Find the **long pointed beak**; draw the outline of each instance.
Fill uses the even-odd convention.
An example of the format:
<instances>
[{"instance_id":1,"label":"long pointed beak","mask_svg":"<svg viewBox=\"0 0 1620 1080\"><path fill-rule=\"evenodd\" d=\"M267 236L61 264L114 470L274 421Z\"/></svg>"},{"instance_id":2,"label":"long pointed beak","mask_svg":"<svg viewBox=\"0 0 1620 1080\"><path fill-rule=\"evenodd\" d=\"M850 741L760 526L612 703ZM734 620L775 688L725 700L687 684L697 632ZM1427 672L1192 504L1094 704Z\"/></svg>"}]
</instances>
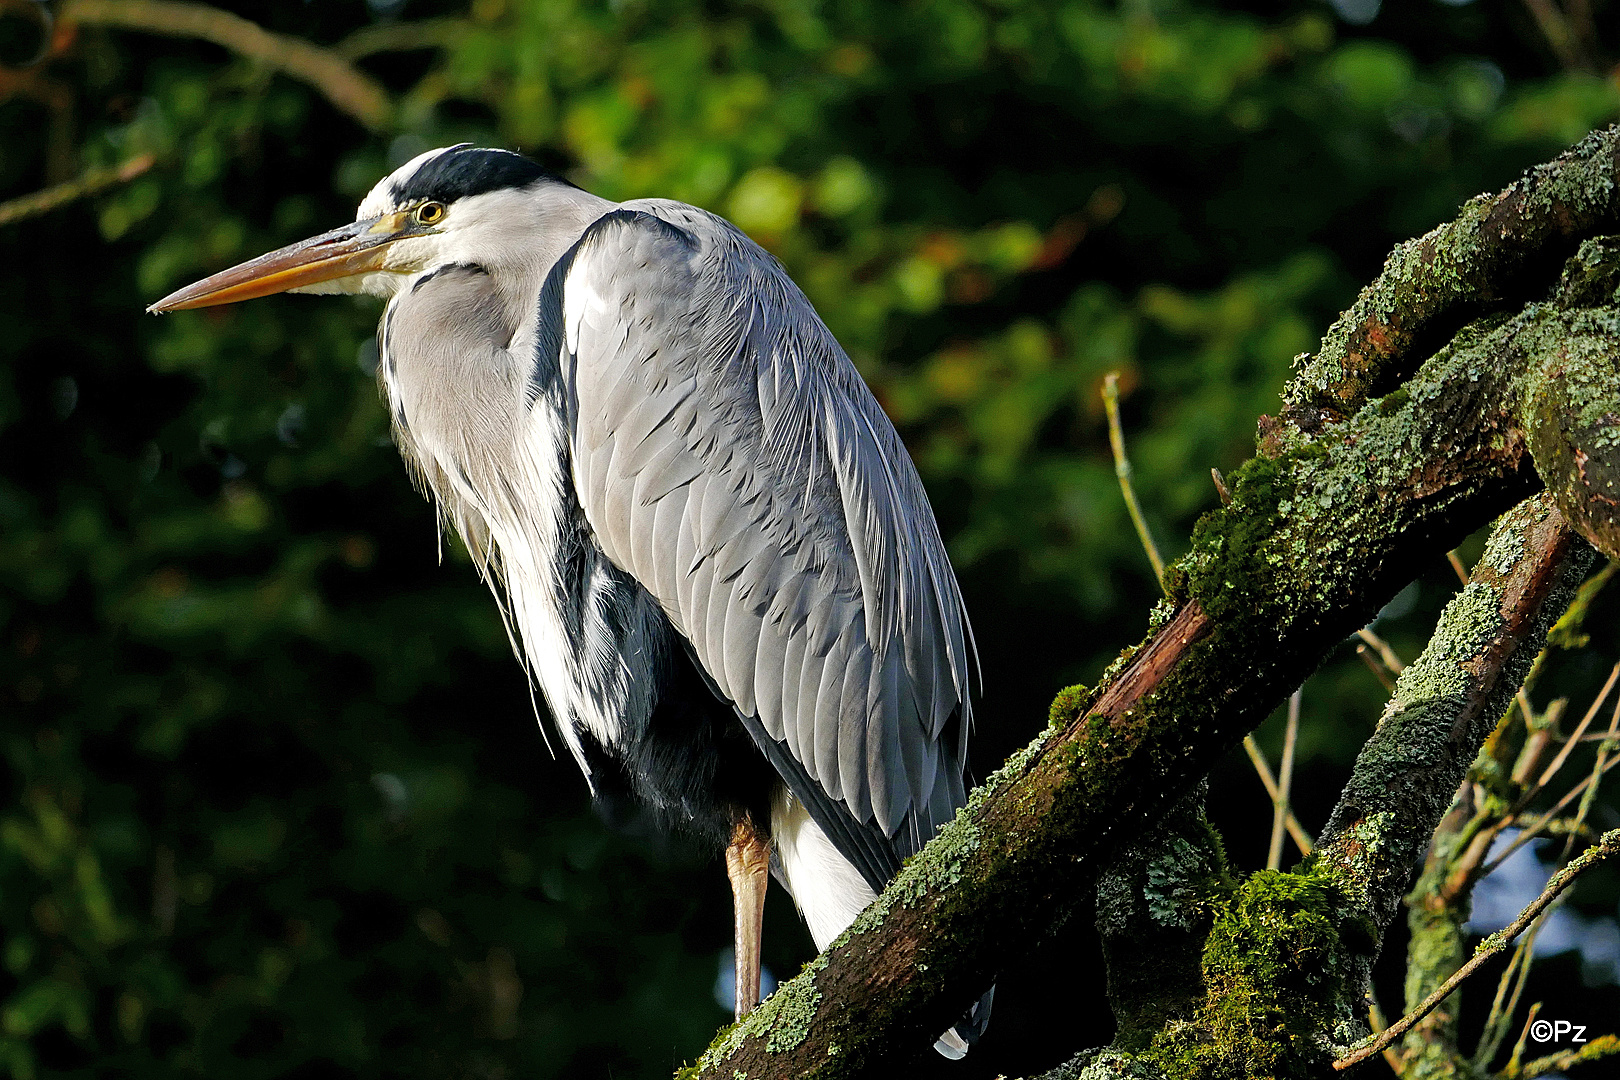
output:
<instances>
[{"instance_id":1,"label":"long pointed beak","mask_svg":"<svg viewBox=\"0 0 1620 1080\"><path fill-rule=\"evenodd\" d=\"M396 240L430 231L415 224L407 213L400 212L351 223L266 254L182 288L148 307L148 312L157 313L219 305L251 299L382 269L387 246Z\"/></svg>"}]
</instances>

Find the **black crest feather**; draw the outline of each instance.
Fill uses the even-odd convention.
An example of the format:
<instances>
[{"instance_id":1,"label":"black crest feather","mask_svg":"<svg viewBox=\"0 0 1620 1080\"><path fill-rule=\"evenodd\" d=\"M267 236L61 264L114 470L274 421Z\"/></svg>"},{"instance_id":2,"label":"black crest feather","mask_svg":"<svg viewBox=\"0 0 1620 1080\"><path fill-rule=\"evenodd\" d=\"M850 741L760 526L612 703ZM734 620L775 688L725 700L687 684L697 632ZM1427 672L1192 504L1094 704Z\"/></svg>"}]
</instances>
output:
<instances>
[{"instance_id":1,"label":"black crest feather","mask_svg":"<svg viewBox=\"0 0 1620 1080\"><path fill-rule=\"evenodd\" d=\"M540 180L563 184L568 182L526 158L508 151L473 147L469 144L459 144L430 159L404 180L393 185L391 190L397 204L409 204L428 200L449 203L461 198L493 191L526 187Z\"/></svg>"}]
</instances>

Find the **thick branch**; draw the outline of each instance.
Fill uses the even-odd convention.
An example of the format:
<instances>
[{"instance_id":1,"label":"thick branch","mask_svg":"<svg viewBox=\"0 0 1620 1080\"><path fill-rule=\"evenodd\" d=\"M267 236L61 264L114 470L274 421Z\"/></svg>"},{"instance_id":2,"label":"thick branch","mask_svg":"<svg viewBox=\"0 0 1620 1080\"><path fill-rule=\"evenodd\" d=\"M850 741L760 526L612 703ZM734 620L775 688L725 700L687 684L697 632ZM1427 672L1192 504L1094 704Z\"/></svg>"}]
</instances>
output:
<instances>
[{"instance_id":1,"label":"thick branch","mask_svg":"<svg viewBox=\"0 0 1620 1080\"><path fill-rule=\"evenodd\" d=\"M1534 169L1502 192L1470 199L1457 219L1395 249L1381 274L1329 330L1318 353L1309 357L1285 391L1282 419L1309 435L1351 414L1370 397L1385 393L1412 369L1414 346L1439 325L1438 346L1456 325L1512 299L1534 299L1540 281L1587 236L1620 229L1620 128L1612 127L1593 134L1554 161ZM1273 425L1267 439L1274 453L1288 434Z\"/></svg>"},{"instance_id":2,"label":"thick branch","mask_svg":"<svg viewBox=\"0 0 1620 1080\"><path fill-rule=\"evenodd\" d=\"M1589 541L1612 558L1620 557L1620 353L1609 347L1619 327L1611 309L1572 310L1561 345L1542 350L1542 361L1527 384L1521 412L1537 467L1563 514ZM1555 300L1560 307L1602 303L1614 297L1620 284L1620 236L1588 240L1568 263Z\"/></svg>"},{"instance_id":3,"label":"thick branch","mask_svg":"<svg viewBox=\"0 0 1620 1080\"><path fill-rule=\"evenodd\" d=\"M1423 654L1403 672L1375 733L1362 748L1352 775L1323 834L1317 858L1343 878L1347 896L1372 917L1380 933L1393 918L1415 867L1483 742L1509 705L1557 616L1562 613L1592 561L1591 549L1572 531L1544 492L1510 511L1498 523L1467 587L1448 604Z\"/></svg>"},{"instance_id":4,"label":"thick branch","mask_svg":"<svg viewBox=\"0 0 1620 1080\"><path fill-rule=\"evenodd\" d=\"M58 13L62 23L96 24L209 41L249 59L281 71L313 87L338 108L375 132L388 129L394 109L383 87L335 52L295 37L276 34L234 14L205 5L174 0L71 0Z\"/></svg>"},{"instance_id":5,"label":"thick branch","mask_svg":"<svg viewBox=\"0 0 1620 1080\"><path fill-rule=\"evenodd\" d=\"M1192 551L1169 575L1173 609L1148 641L1132 652L1065 729L1022 753L980 790L963 813L827 953L706 1054L697 1073L704 1076L855 1076L933 1039L986 986L1005 959L1033 946L1074 911L1101 860L1191 784L1213 758L1261 720L1327 652L1365 622L1408 578L1411 566L1439 556L1477 526L1531 493L1535 483L1516 417L1525 372L1541 360L1543 320L1561 320L1565 313L1549 310L1495 328L1477 328L1428 362L1404 391L1364 410L1314 445L1249 463L1234 476L1233 502L1200 522Z\"/></svg>"}]
</instances>

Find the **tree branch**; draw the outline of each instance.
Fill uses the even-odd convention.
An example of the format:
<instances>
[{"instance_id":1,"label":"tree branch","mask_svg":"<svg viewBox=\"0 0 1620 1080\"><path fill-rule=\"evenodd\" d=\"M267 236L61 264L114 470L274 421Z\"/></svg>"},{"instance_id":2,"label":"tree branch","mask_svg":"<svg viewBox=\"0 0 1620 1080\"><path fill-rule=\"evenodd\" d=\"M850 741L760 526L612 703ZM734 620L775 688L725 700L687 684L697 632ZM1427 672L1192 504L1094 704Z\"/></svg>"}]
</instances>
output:
<instances>
[{"instance_id":1,"label":"tree branch","mask_svg":"<svg viewBox=\"0 0 1620 1080\"><path fill-rule=\"evenodd\" d=\"M339 109L373 131L386 131L390 126L394 107L382 86L336 53L299 38L274 33L234 14L201 4L168 0L71 0L58 11L59 22L112 26L170 36L205 40L284 73L313 87Z\"/></svg>"},{"instance_id":2,"label":"tree branch","mask_svg":"<svg viewBox=\"0 0 1620 1080\"><path fill-rule=\"evenodd\" d=\"M119 165L88 170L76 179L0 203L0 225L43 214L74 201L129 181L148 171L157 159L151 154L140 154Z\"/></svg>"},{"instance_id":3,"label":"tree branch","mask_svg":"<svg viewBox=\"0 0 1620 1080\"><path fill-rule=\"evenodd\" d=\"M1105 861L1190 788L1213 761L1268 715L1329 650L1359 629L1411 577L1412 567L1445 555L1460 539L1536 490L1527 429L1562 421L1531 392L1579 337L1583 352L1620 354L1620 308L1572 311L1555 304L1533 304L1513 319L1497 315L1470 325L1420 366L1405 385L1338 421L1323 413L1311 435L1285 433L1231 477L1231 502L1199 521L1189 554L1170 569L1149 638L1123 655L1095 691L1063 696L1054 708L1053 726L976 790L969 804L830 948L744 1021L724 1033L683 1077L851 1077L890 1073L952 1023L1008 960L1035 947L1081 905ZM1543 245L1565 252L1581 239L1569 220L1610 222L1617 132L1611 129L1496 199L1475 200L1445 249L1453 259L1473 255L1507 272L1547 262ZM1235 895L1227 953L1240 966L1242 936L1275 914L1301 920L1310 949L1373 949L1377 941L1327 917L1351 859L1296 876L1262 871ZM1362 1010L1345 1005L1346 978L1273 1008L1285 1039L1272 1050L1301 1068L1325 1068ZM1410 310L1401 324L1409 345L1427 318L1460 310L1459 294ZM1354 401L1393 369L1351 371L1359 387L1336 401ZM1620 390L1613 385L1593 391L1602 403ZM1591 443L1610 461L1618 447ZM1556 493L1565 480L1554 471L1547 485ZM1305 1017L1287 1012L1297 1001L1309 1006ZM1244 971L1232 970L1233 985L1246 987Z\"/></svg>"},{"instance_id":4,"label":"tree branch","mask_svg":"<svg viewBox=\"0 0 1620 1080\"><path fill-rule=\"evenodd\" d=\"M1483 742L1508 707L1557 616L1562 613L1592 561L1591 549L1575 535L1544 492L1513 509L1499 521L1467 587L1447 605L1423 654L1403 672L1374 734L1368 739L1319 843L1318 859L1335 869L1348 887L1346 897L1371 916L1380 934L1393 918L1415 867Z\"/></svg>"},{"instance_id":5,"label":"tree branch","mask_svg":"<svg viewBox=\"0 0 1620 1080\"><path fill-rule=\"evenodd\" d=\"M1620 854L1620 828L1604 834L1599 841L1557 872L1540 895L1508 926L1484 939L1476 949L1474 956L1416 1008L1381 1034L1334 1062L1335 1070L1343 1070L1378 1052L1398 1038L1455 990L1459 984L1510 943L1582 873L1597 863Z\"/></svg>"},{"instance_id":6,"label":"tree branch","mask_svg":"<svg viewBox=\"0 0 1620 1080\"><path fill-rule=\"evenodd\" d=\"M1352 414L1367 399L1390 390L1412 366L1409 361L1425 337L1438 347L1451 328L1511 300L1533 298L1557 263L1572 253L1580 239L1620 227L1620 131L1614 126L1594 133L1553 162L1529 170L1522 179L1496 195L1481 195L1469 201L1458 218L1396 248L1379 277L1329 329L1317 354L1302 357L1302 366L1285 389L1282 420L1308 435ZM1275 420L1264 429L1269 452L1278 452L1288 433Z\"/></svg>"}]
</instances>

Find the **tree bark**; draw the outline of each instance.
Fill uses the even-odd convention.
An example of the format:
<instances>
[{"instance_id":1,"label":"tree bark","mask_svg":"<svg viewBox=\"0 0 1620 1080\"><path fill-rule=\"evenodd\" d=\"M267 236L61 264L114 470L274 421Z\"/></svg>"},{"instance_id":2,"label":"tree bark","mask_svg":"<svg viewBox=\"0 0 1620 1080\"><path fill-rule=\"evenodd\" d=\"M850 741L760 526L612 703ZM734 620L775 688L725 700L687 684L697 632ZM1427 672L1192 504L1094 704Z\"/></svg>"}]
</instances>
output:
<instances>
[{"instance_id":1,"label":"tree bark","mask_svg":"<svg viewBox=\"0 0 1620 1080\"><path fill-rule=\"evenodd\" d=\"M1616 130L1611 128L1493 200L1474 200L1436 249L1458 265L1491 265L1513 285L1469 299L1470 276L1439 284L1420 250L1392 263L1340 336L1358 350L1375 311L1397 333L1371 354L1307 364L1290 388L1288 412L1262 427L1262 452L1230 477L1232 502L1199 521L1190 553L1171 569L1147 640L1122 654L1097 690L1060 695L1050 728L976 790L969 804L840 939L745 1021L724 1033L685 1077L767 1078L884 1076L950 1024L987 987L1006 958L1027 952L1077 910L1109 858L1193 787L1213 762L1270 713L1336 645L1366 623L1423 565L1545 485L1574 523L1608 497L1601 476L1616 475L1620 381L1568 373L1614 371L1620 352L1620 311L1601 287L1477 319L1452 335L1452 321L1496 298L1533 293L1528 268L1557 264L1589 230L1616 226ZM1439 814L1430 800L1400 820L1418 833L1374 850L1354 824L1386 808L1360 797L1337 821L1341 846L1309 875L1259 874L1223 900L1231 916L1211 933L1225 935L1203 974L1271 1010L1275 1046L1253 1039L1234 1052L1257 1055L1251 1075L1316 1073L1361 1030L1355 991L1377 948L1388 882L1422 850ZM1332 959L1330 977L1303 987L1275 987L1243 957L1300 948ZM1210 1060L1199 1042L1169 1025L1155 1060L1173 1075L1198 1075ZM1542 597L1533 620L1504 631L1512 654L1545 628L1540 615L1566 580L1548 564L1534 579ZM1409 351L1438 325L1445 331L1438 350L1418 365ZM1614 556L1612 533L1596 527L1581 531ZM1466 698L1484 716L1500 687ZM1256 928L1281 921L1287 936L1258 938ZM1561 439L1572 452L1533 453L1534 446ZM1345 894L1362 900L1340 913Z\"/></svg>"}]
</instances>

